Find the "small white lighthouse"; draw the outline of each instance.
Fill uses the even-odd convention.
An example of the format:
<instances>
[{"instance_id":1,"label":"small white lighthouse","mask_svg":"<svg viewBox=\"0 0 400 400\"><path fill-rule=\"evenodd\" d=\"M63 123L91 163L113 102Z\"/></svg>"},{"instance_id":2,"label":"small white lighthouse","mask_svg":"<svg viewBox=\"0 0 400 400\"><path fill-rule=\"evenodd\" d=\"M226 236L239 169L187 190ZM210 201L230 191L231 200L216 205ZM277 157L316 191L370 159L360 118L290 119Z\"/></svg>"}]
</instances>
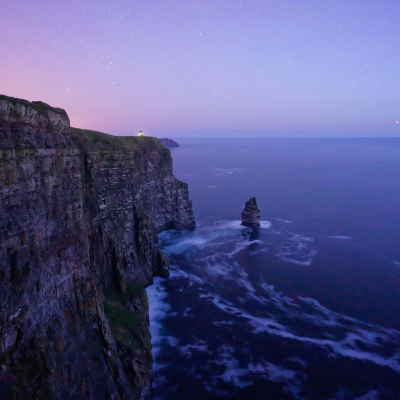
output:
<instances>
[{"instance_id":1,"label":"small white lighthouse","mask_svg":"<svg viewBox=\"0 0 400 400\"><path fill-rule=\"evenodd\" d=\"M138 135L139 137L144 136L144 135L143 131L139 131Z\"/></svg>"}]
</instances>

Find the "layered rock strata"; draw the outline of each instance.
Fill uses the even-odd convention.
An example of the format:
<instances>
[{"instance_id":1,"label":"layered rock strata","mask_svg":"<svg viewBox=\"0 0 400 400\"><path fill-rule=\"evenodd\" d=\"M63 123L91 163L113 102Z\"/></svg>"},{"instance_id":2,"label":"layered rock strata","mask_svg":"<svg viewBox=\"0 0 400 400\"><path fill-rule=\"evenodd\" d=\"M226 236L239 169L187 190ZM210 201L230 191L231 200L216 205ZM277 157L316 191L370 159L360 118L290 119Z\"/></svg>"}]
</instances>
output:
<instances>
[{"instance_id":1,"label":"layered rock strata","mask_svg":"<svg viewBox=\"0 0 400 400\"><path fill-rule=\"evenodd\" d=\"M0 398L8 399L151 399L152 360L147 299L144 287L151 284L155 275L169 276L169 261L156 246L157 232L169 228L186 229L194 226L192 206L188 196L188 186L173 177L171 153L155 139L148 137L115 137L97 132L71 129L66 111L40 103L0 96Z\"/></svg>"},{"instance_id":2,"label":"layered rock strata","mask_svg":"<svg viewBox=\"0 0 400 400\"><path fill-rule=\"evenodd\" d=\"M257 198L253 197L248 201L246 203L245 208L242 212L241 214L242 220L242 225L255 228L260 226L260 209L259 211L257 204L256 199Z\"/></svg>"}]
</instances>

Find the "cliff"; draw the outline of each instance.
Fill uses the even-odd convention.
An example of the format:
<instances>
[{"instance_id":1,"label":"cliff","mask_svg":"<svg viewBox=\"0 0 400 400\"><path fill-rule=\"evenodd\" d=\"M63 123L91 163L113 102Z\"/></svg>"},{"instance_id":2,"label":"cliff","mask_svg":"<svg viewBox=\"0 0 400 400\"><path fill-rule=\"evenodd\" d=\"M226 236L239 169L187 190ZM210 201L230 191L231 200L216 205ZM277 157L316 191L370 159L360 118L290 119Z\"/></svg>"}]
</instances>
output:
<instances>
[{"instance_id":1,"label":"cliff","mask_svg":"<svg viewBox=\"0 0 400 400\"><path fill-rule=\"evenodd\" d=\"M178 143L171 139L165 138L160 138L159 140L162 145L168 148L173 148L180 147L180 145Z\"/></svg>"},{"instance_id":2,"label":"cliff","mask_svg":"<svg viewBox=\"0 0 400 400\"><path fill-rule=\"evenodd\" d=\"M188 197L188 186L173 177L171 153L155 139L147 137L115 137L98 132L71 128L66 112L39 102L32 102L0 96L0 391L2 399L151 399L152 362L147 299L144 286L151 284L155 275L168 276L168 260L155 245L158 232L166 228L184 229L194 227L192 207Z\"/></svg>"}]
</instances>

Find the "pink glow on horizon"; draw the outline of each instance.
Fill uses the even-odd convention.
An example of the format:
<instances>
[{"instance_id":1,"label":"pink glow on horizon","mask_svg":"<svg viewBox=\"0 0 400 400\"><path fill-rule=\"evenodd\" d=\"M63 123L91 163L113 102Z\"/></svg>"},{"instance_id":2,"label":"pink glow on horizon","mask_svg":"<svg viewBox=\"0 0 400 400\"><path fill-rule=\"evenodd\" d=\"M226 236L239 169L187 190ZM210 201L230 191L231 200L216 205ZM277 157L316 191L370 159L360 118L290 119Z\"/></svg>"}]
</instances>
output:
<instances>
[{"instance_id":1,"label":"pink glow on horizon","mask_svg":"<svg viewBox=\"0 0 400 400\"><path fill-rule=\"evenodd\" d=\"M400 6L397 1L387 1L383 4L371 0L352 4L343 0L338 1L333 5L328 1L306 3L298 1L259 1L237 4L226 1L178 1L167 4L160 1L141 3L123 0L111 4L103 0L80 2L9 0L4 2L0 23L2 27L0 93L33 101L40 100L67 111L73 126L109 132L115 134L130 134L141 129L147 132L207 130L212 129L228 136L231 130L242 130L244 135L254 131L279 132L302 132L308 134L398 135L400 131L398 101L400 83L398 46L400 42L400 29L397 22Z\"/></svg>"}]
</instances>

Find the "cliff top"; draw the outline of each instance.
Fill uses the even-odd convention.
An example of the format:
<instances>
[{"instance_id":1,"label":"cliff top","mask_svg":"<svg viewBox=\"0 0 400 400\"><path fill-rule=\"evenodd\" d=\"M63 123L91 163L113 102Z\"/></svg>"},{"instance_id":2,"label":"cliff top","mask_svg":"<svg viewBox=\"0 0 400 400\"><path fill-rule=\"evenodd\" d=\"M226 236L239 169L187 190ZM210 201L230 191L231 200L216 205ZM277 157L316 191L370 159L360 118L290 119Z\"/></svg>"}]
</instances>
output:
<instances>
[{"instance_id":1,"label":"cliff top","mask_svg":"<svg viewBox=\"0 0 400 400\"><path fill-rule=\"evenodd\" d=\"M149 137L127 136L115 136L97 131L75 128L71 128L71 133L73 137L83 144L87 142L91 142L95 149L99 151L111 151L130 152L141 151L144 147L149 148L149 146L154 146L153 149L165 152L169 152L160 142L157 138Z\"/></svg>"},{"instance_id":2,"label":"cliff top","mask_svg":"<svg viewBox=\"0 0 400 400\"><path fill-rule=\"evenodd\" d=\"M2 142L0 148L7 149L14 148L18 141L18 147L27 148L31 147L44 148L55 148L61 146L68 147L72 145L68 140L70 131L75 144L82 148L87 148L92 151L107 152L158 152L161 154L169 154L169 150L162 145L157 138L149 137L125 136L115 136L104 133L86 129L70 128L68 117L66 111L60 108L56 108L40 101L29 101L0 94L0 103L12 105L11 109L15 109L19 107L23 107L32 109L48 118L48 111L52 111L65 118L64 125L66 142L61 145L59 140L61 135L54 137L55 127L51 131L52 121L48 120L47 125L38 120L30 118L25 119L22 123L34 127L34 131L42 130L41 135L42 137L46 136L46 140L36 142L37 134L35 137L29 129L21 135L9 134ZM6 117L15 122L15 118L22 122L21 115L12 112Z\"/></svg>"},{"instance_id":3,"label":"cliff top","mask_svg":"<svg viewBox=\"0 0 400 400\"><path fill-rule=\"evenodd\" d=\"M30 107L34 109L39 113L44 114L46 110L50 110L57 113L64 115L68 115L64 109L52 107L49 105L45 103L40 101L36 101L30 102L24 99L21 99L7 96L3 95L0 95L0 101L5 100L15 105L16 104L21 104L27 107Z\"/></svg>"}]
</instances>

